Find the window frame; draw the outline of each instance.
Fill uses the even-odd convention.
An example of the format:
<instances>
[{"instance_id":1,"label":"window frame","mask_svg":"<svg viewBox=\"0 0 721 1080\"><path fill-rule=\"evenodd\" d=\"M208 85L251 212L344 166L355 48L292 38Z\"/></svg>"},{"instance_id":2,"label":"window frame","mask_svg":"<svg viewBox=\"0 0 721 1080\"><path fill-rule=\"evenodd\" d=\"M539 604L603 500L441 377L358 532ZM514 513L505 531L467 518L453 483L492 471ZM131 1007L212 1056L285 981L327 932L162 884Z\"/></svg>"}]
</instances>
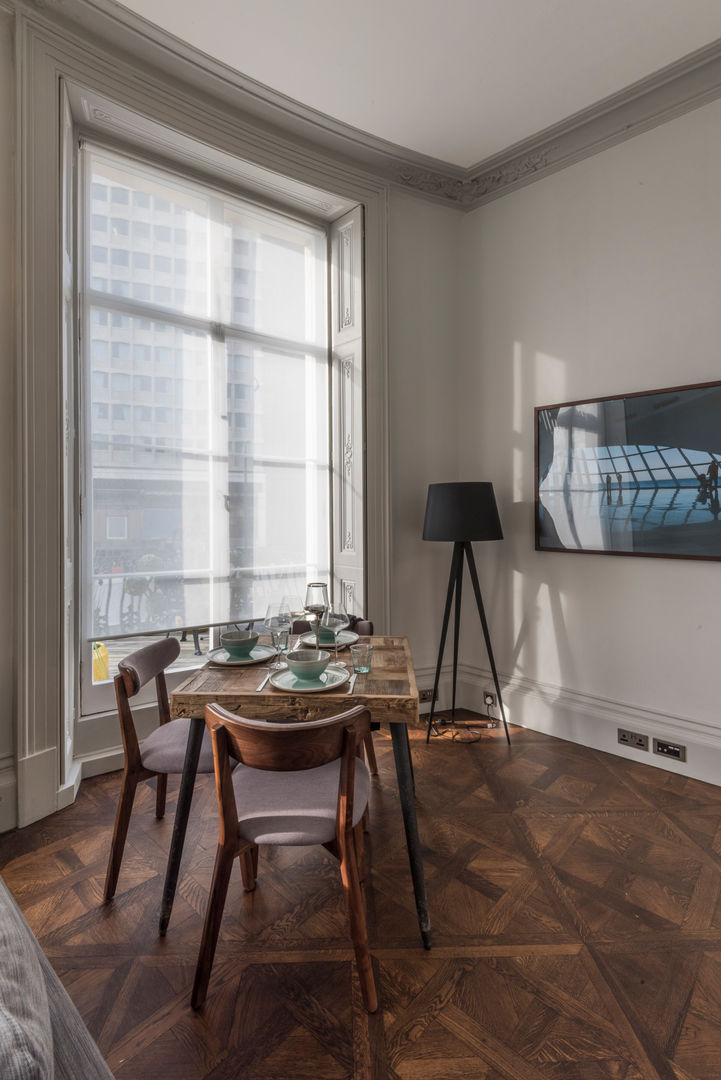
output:
<instances>
[{"instance_id":1,"label":"window frame","mask_svg":"<svg viewBox=\"0 0 721 1080\"><path fill-rule=\"evenodd\" d=\"M93 290L91 277L86 280L83 264L88 241L87 230L93 231L92 219L91 182L82 174L86 164L78 164L79 151L87 147L154 170L158 169L172 178L199 184L218 202L221 196L231 204L235 202L324 232L327 262L326 315L329 326L333 323L332 307L337 305L331 286L331 233L333 222L323 222L298 208L284 207L282 211L239 188L231 190L212 174L189 177L182 168L145 148L138 148L131 153L115 147L109 140L87 137L80 129L76 143L76 234L75 275L76 315L79 329L75 350L77 390L75 401L75 430L83 433L87 418L83 401L88 373L92 373L92 356L82 357L83 340L91 337L93 323L90 313L95 306L106 308L120 317L141 318L157 321L166 316L169 325L204 329L212 336L214 348L235 339L273 343L266 334L237 325L231 320L223 325L206 318L171 312L154 303L136 304L133 299ZM82 629L86 616L88 583L79 572L76 587L80 631L78 647L81 657L74 739L81 745L87 740L87 726L100 723L107 727L107 714L114 702L112 680L99 684L93 681L92 642L86 639ZM329 332L326 347L328 369L327 386L329 408L328 491L329 556L331 579L333 575L334 551L340 546L335 536L336 518L333 508L338 489L333 456L337 440L334 417L339 411L335 405L333 340ZM90 546L91 512L81 516L75 540L77 553L76 566L85 571ZM196 659L180 658L167 675L169 689L206 662L203 656ZM80 503L90 502L86 489L88 481L84 457L88 433L80 438L76 456L78 467L77 485L83 495ZM108 393L112 392L113 380L128 379L132 390L135 373L110 371ZM145 687L136 701L136 707L153 701L152 687ZM153 425L163 425L157 414L161 411L172 411L172 405L163 404L154 403ZM218 629L210 627L209 646L215 645ZM114 409L133 407L116 402L109 405L112 421ZM171 376L154 375L154 384L166 378L172 391ZM132 636L134 641L145 636L151 641L155 635L141 632ZM246 618L259 620L264 612L249 612ZM234 427L229 435L243 435L244 427ZM343 582L336 583L336 595L340 598ZM110 346L111 367L115 349ZM363 359L362 354L359 360L362 375ZM346 599L352 599L352 593L346 593ZM307 345L311 352L316 346Z\"/></svg>"},{"instance_id":2,"label":"window frame","mask_svg":"<svg viewBox=\"0 0 721 1080\"><path fill-rule=\"evenodd\" d=\"M19 524L16 551L16 643L15 714L17 824L25 825L71 802L82 777L119 767L122 760L114 709L108 729L81 743L73 732L78 700L77 658L75 652L77 605L73 590L73 551L65 544L65 519L77 517L80 502L74 488L76 439L68 418L68 396L74 394L73 371L63 370L62 342L71 342L72 310L64 299L69 250L65 211L72 201L75 176L63 168L80 125L133 145L154 124L183 135L182 160L195 164L195 145L208 145L208 158L225 170L229 155L251 163L251 185L267 192L271 201L283 202L284 194L268 183L269 172L289 178L288 186L304 200L309 189L330 192L364 208L366 362L365 377L366 445L363 449L366 482L367 608L380 632L388 632L390 611L390 487L388 411L388 183L336 154L322 139L309 139L248 119L245 89L228 80L226 72L198 69L196 62L169 52L157 41L141 40L119 22L99 13L92 27L39 10L17 9L15 38L18 104L16 212L17 264L19 269L16 374L18 475L15 502ZM126 122L127 111L144 118L139 132Z\"/></svg>"}]
</instances>

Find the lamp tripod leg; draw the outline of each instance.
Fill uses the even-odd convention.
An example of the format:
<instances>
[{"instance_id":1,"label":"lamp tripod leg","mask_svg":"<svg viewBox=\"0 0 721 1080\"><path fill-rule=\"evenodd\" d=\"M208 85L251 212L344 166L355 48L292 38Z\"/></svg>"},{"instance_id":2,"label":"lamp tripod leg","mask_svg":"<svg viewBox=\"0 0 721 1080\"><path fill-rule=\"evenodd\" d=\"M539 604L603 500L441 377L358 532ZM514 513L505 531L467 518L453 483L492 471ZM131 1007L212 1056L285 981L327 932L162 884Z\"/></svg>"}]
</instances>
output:
<instances>
[{"instance_id":1,"label":"lamp tripod leg","mask_svg":"<svg viewBox=\"0 0 721 1080\"><path fill-rule=\"evenodd\" d=\"M426 742L429 743L435 709L440 675L454 589L458 578L458 570L463 564L463 544L455 541L451 565L441 636L436 668L430 714L427 729Z\"/></svg>"},{"instance_id":2,"label":"lamp tripod leg","mask_svg":"<svg viewBox=\"0 0 721 1080\"><path fill-rule=\"evenodd\" d=\"M451 715L455 718L457 673L459 644L462 591L463 567L463 551L461 548L460 557L457 562L457 568L455 588L455 608L454 631L453 674Z\"/></svg>"},{"instance_id":3,"label":"lamp tripod leg","mask_svg":"<svg viewBox=\"0 0 721 1080\"><path fill-rule=\"evenodd\" d=\"M507 742L510 746L510 736L492 649L489 631L484 609L472 548L470 542L466 541L462 545L465 551L470 573L472 585L480 618L489 659L500 711L503 722Z\"/></svg>"}]
</instances>

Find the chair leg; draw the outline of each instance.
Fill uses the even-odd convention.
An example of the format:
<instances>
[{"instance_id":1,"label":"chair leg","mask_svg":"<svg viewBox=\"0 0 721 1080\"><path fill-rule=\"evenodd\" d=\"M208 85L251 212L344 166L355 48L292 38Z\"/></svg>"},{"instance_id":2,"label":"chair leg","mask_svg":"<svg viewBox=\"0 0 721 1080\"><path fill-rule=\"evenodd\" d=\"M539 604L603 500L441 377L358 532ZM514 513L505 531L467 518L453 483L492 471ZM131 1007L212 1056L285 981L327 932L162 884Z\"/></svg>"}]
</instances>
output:
<instances>
[{"instance_id":1,"label":"chair leg","mask_svg":"<svg viewBox=\"0 0 721 1080\"><path fill-rule=\"evenodd\" d=\"M370 774L374 776L378 776L378 769L373 742L372 733L368 732L365 736L363 742L369 770Z\"/></svg>"},{"instance_id":2,"label":"chair leg","mask_svg":"<svg viewBox=\"0 0 721 1080\"><path fill-rule=\"evenodd\" d=\"M109 902L113 897L115 893L127 835L138 779L136 775L132 773L124 772L122 780L120 797L117 808L104 889L104 902Z\"/></svg>"},{"instance_id":3,"label":"chair leg","mask_svg":"<svg viewBox=\"0 0 721 1080\"><path fill-rule=\"evenodd\" d=\"M349 837L347 842L343 842L340 868L348 909L352 938L364 1005L371 1014L377 1010L378 1004L368 944L365 907L361 889L354 841Z\"/></svg>"},{"instance_id":4,"label":"chair leg","mask_svg":"<svg viewBox=\"0 0 721 1080\"><path fill-rule=\"evenodd\" d=\"M363 818L361 822L353 828L353 839L358 869L359 880L362 885L365 880L366 873L365 856L364 831Z\"/></svg>"},{"instance_id":5,"label":"chair leg","mask_svg":"<svg viewBox=\"0 0 721 1080\"><path fill-rule=\"evenodd\" d=\"M164 817L165 811L167 788L167 774L157 774L156 804L156 818L160 820Z\"/></svg>"},{"instance_id":6,"label":"chair leg","mask_svg":"<svg viewBox=\"0 0 721 1080\"><path fill-rule=\"evenodd\" d=\"M256 886L257 870L257 854L258 850L257 845L249 845L240 852L239 859L244 890L248 892L254 891Z\"/></svg>"},{"instance_id":7,"label":"chair leg","mask_svg":"<svg viewBox=\"0 0 721 1080\"><path fill-rule=\"evenodd\" d=\"M199 953L191 999L192 1008L197 1010L203 1005L206 997L225 902L233 863L236 852L233 848L226 849L219 845L216 858Z\"/></svg>"}]
</instances>

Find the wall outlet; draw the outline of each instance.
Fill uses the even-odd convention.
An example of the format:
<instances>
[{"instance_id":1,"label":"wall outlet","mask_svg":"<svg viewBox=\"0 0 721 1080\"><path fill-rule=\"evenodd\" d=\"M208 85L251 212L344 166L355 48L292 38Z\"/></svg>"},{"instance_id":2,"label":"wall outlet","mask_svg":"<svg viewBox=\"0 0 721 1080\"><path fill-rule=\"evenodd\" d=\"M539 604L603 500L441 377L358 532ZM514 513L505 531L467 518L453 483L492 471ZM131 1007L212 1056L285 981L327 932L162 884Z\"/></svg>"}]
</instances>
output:
<instances>
[{"instance_id":1,"label":"wall outlet","mask_svg":"<svg viewBox=\"0 0 721 1080\"><path fill-rule=\"evenodd\" d=\"M431 702L433 698L433 689L420 689L419 692L419 703Z\"/></svg>"},{"instance_id":2,"label":"wall outlet","mask_svg":"<svg viewBox=\"0 0 721 1080\"><path fill-rule=\"evenodd\" d=\"M653 741L653 752L657 754L671 758L678 761L686 762L686 748L684 745L654 738Z\"/></svg>"},{"instance_id":3,"label":"wall outlet","mask_svg":"<svg viewBox=\"0 0 721 1080\"><path fill-rule=\"evenodd\" d=\"M496 707L496 694L485 690L484 695L484 704L489 707Z\"/></svg>"},{"instance_id":4,"label":"wall outlet","mask_svg":"<svg viewBox=\"0 0 721 1080\"><path fill-rule=\"evenodd\" d=\"M646 735L618 728L618 742L620 744L641 750L648 751L649 747L649 739Z\"/></svg>"}]
</instances>

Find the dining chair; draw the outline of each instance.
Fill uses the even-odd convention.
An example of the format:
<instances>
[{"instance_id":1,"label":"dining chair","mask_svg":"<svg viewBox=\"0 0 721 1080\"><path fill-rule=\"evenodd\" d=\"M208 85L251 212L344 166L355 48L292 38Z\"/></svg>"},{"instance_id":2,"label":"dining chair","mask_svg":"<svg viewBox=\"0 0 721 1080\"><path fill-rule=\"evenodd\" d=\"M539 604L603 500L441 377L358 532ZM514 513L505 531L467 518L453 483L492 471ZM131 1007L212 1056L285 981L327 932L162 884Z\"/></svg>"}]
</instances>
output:
<instances>
[{"instance_id":1,"label":"dining chair","mask_svg":"<svg viewBox=\"0 0 721 1080\"><path fill-rule=\"evenodd\" d=\"M321 844L339 860L363 1002L370 1013L377 1010L377 999L368 945L365 905L361 889L364 872L362 815L366 809L370 784L368 770L357 751L369 727L370 713L361 705L329 718L292 724L254 720L234 715L215 703L206 707L205 718L212 740L220 821L218 846L191 998L192 1008L199 1009L205 1002L233 861L238 856L245 891L255 890L259 844L303 846ZM231 761L239 765L231 773Z\"/></svg>"},{"instance_id":2,"label":"dining chair","mask_svg":"<svg viewBox=\"0 0 721 1080\"><path fill-rule=\"evenodd\" d=\"M145 779L157 777L156 816L160 820L164 817L168 773L182 773L190 723L188 719L171 720L165 676L165 671L180 653L180 643L176 637L169 637L152 643L130 654L119 662L114 682L117 707L125 756L125 762L104 888L104 901L109 902L115 893L137 785ZM155 679L160 725L139 745L130 702L151 679ZM197 771L213 772L212 744L207 730L203 737Z\"/></svg>"},{"instance_id":3,"label":"dining chair","mask_svg":"<svg viewBox=\"0 0 721 1080\"><path fill-rule=\"evenodd\" d=\"M364 747L370 773L374 776L378 776L378 767L373 744L372 731L377 730L381 727L380 722L371 722L369 730L364 740ZM374 631L374 625L372 621L361 619L351 615L349 628L360 636L372 636ZM306 620L296 620L293 624L292 635L308 633L311 629L311 624Z\"/></svg>"}]
</instances>

